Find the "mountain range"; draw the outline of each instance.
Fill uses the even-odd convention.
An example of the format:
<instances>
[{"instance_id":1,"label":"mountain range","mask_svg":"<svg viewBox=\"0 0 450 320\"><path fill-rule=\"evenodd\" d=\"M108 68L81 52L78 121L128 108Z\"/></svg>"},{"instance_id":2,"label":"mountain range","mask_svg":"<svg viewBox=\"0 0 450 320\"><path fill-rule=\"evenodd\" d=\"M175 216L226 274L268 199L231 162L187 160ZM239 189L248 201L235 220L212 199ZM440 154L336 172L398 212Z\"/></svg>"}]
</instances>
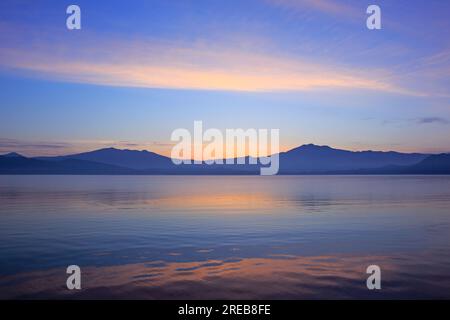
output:
<instances>
[{"instance_id":1,"label":"mountain range","mask_svg":"<svg viewBox=\"0 0 450 320\"><path fill-rule=\"evenodd\" d=\"M112 148L107 148L78 154L50 157L25 157L17 153L10 153L0 156L0 174L122 174L126 175L141 174L259 174L261 165L248 164L249 157L245 158L247 164L233 165L221 164L208 165L204 163L193 165L175 165L170 158L149 151L123 150ZM332 148L328 146L318 146L311 143L279 154L280 167L279 174L450 174L450 154L439 154L433 155L427 154L372 151L351 151Z\"/></svg>"}]
</instances>

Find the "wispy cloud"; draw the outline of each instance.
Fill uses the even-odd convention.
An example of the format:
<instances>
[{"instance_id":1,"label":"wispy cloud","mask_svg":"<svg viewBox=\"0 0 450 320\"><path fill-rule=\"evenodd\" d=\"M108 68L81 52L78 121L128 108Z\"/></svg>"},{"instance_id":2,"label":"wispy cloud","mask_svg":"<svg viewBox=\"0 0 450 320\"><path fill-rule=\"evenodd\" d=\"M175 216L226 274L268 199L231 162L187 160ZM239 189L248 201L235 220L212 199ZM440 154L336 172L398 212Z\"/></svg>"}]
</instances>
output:
<instances>
[{"instance_id":1,"label":"wispy cloud","mask_svg":"<svg viewBox=\"0 0 450 320\"><path fill-rule=\"evenodd\" d=\"M33 156L38 155L51 155L60 154L72 149L73 147L71 143L64 142L44 141L37 141L14 139L4 138L0 138L0 154L12 152L17 152L25 155L29 155Z\"/></svg>"},{"instance_id":2,"label":"wispy cloud","mask_svg":"<svg viewBox=\"0 0 450 320\"><path fill-rule=\"evenodd\" d=\"M381 121L381 125L385 125L406 126L404 125L411 126L415 126L425 124L441 124L443 125L450 124L450 121L443 117L431 116L427 117L409 118L403 118L385 119Z\"/></svg>"},{"instance_id":3,"label":"wispy cloud","mask_svg":"<svg viewBox=\"0 0 450 320\"><path fill-rule=\"evenodd\" d=\"M57 150L67 148L69 144L65 143L61 143L39 142L27 142L14 139L10 139L0 138L0 150L6 150L8 151L20 149L36 149L34 148L52 149Z\"/></svg>"},{"instance_id":4,"label":"wispy cloud","mask_svg":"<svg viewBox=\"0 0 450 320\"><path fill-rule=\"evenodd\" d=\"M145 150L151 151L162 154L170 155L170 148L174 145L169 141L152 141L146 142L118 140L79 140L57 141L52 141L30 140L20 139L0 138L0 154L3 154L11 152L17 152L26 156L51 156L73 154L102 148L113 147L122 149Z\"/></svg>"},{"instance_id":5,"label":"wispy cloud","mask_svg":"<svg viewBox=\"0 0 450 320\"><path fill-rule=\"evenodd\" d=\"M355 20L360 20L363 12L354 6L349 5L342 1L326 0L266 0L266 2L276 6L283 7L292 10L302 10L302 11L306 9L313 10L330 15L334 16L338 16Z\"/></svg>"},{"instance_id":6,"label":"wispy cloud","mask_svg":"<svg viewBox=\"0 0 450 320\"><path fill-rule=\"evenodd\" d=\"M449 124L449 122L447 119L440 117L423 117L418 119L417 118L417 123L422 124L429 124L433 123L442 124Z\"/></svg>"},{"instance_id":7,"label":"wispy cloud","mask_svg":"<svg viewBox=\"0 0 450 320\"><path fill-rule=\"evenodd\" d=\"M389 71L385 70L363 70L331 63L323 63L310 58L294 56L273 51L269 48L253 47L236 47L231 43L193 43L173 42L150 39L100 39L96 34L77 39L80 43L67 42L62 39L52 37L20 46L9 46L0 43L0 67L16 70L32 76L63 81L115 86L154 88L242 91L260 92L265 91L287 91L310 90L326 88L355 89L366 89L417 95L387 80Z\"/></svg>"}]
</instances>

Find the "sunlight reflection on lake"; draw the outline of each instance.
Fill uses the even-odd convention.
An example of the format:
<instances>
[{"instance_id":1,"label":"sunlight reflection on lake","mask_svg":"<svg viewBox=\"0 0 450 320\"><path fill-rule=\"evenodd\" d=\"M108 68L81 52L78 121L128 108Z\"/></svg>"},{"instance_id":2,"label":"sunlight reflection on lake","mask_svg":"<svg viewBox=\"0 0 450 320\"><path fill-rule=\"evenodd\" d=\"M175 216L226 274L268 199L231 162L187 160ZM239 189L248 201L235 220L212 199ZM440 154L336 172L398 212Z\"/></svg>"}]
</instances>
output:
<instances>
[{"instance_id":1,"label":"sunlight reflection on lake","mask_svg":"<svg viewBox=\"0 0 450 320\"><path fill-rule=\"evenodd\" d=\"M283 176L276 177L169 176L0 176L0 298L41 298L45 297L84 298L240 298L409 298L450 297L450 177L438 176ZM70 264L80 265L83 273L83 291L76 293L65 290L65 268ZM379 264L383 271L383 290L375 293L367 290L365 268L371 264Z\"/></svg>"}]
</instances>

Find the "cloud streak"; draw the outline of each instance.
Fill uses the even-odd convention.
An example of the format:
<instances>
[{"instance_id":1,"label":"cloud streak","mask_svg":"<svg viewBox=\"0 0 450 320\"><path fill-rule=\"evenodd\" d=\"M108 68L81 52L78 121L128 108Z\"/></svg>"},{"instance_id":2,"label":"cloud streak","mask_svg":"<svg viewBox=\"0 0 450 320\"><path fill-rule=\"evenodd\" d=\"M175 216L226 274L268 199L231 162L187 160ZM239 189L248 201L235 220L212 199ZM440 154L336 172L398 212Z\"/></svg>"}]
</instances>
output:
<instances>
[{"instance_id":1,"label":"cloud streak","mask_svg":"<svg viewBox=\"0 0 450 320\"><path fill-rule=\"evenodd\" d=\"M72 154L110 147L114 147L122 149L130 148L134 150L149 150L161 154L170 155L170 149L174 144L169 141L152 141L146 142L134 141L100 140L79 140L57 141L27 140L20 139L0 138L0 155L12 152L16 152L26 156L54 156Z\"/></svg>"},{"instance_id":2,"label":"cloud streak","mask_svg":"<svg viewBox=\"0 0 450 320\"><path fill-rule=\"evenodd\" d=\"M420 124L429 124L433 123L442 124L447 124L450 122L446 119L441 117L425 117L417 119L417 123Z\"/></svg>"},{"instance_id":3,"label":"cloud streak","mask_svg":"<svg viewBox=\"0 0 450 320\"><path fill-rule=\"evenodd\" d=\"M72 82L114 86L154 88L209 90L262 92L311 90L327 88L348 89L365 89L408 94L414 94L386 80L389 76L385 70L372 70L362 71L349 67L320 63L311 59L280 54L264 48L237 48L230 44L212 45L208 43L184 43L142 39L136 40L116 39L100 40L95 35L87 40L72 47L59 39L48 40L44 43L36 43L21 47L0 45L0 66L41 78Z\"/></svg>"},{"instance_id":4,"label":"cloud streak","mask_svg":"<svg viewBox=\"0 0 450 320\"><path fill-rule=\"evenodd\" d=\"M280 7L292 10L299 10L297 11L308 9L334 16L338 16L342 17L356 21L361 20L361 11L354 7L346 4L341 1L325 0L266 0L267 3Z\"/></svg>"}]
</instances>

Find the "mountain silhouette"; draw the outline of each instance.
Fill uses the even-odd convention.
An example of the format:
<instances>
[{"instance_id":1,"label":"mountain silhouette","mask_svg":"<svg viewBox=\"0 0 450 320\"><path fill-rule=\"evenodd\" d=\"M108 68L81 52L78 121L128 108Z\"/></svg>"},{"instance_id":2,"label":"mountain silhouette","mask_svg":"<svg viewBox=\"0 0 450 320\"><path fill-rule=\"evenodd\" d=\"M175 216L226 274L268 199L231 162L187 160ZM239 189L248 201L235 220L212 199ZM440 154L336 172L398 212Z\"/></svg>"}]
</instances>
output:
<instances>
[{"instance_id":1,"label":"mountain silhouette","mask_svg":"<svg viewBox=\"0 0 450 320\"><path fill-rule=\"evenodd\" d=\"M24 157L20 155L14 156L16 155L7 154L0 157L0 174L134 174L133 170L95 162L73 159L69 159L58 161L47 161Z\"/></svg>"},{"instance_id":2,"label":"mountain silhouette","mask_svg":"<svg viewBox=\"0 0 450 320\"><path fill-rule=\"evenodd\" d=\"M174 166L171 159L152 152L147 151L127 150L128 149L122 150L114 148L106 148L88 152L70 155L53 157L40 157L39 160L56 161L71 159L90 161L138 170L155 169L166 169Z\"/></svg>"},{"instance_id":3,"label":"mountain silhouette","mask_svg":"<svg viewBox=\"0 0 450 320\"><path fill-rule=\"evenodd\" d=\"M391 165L413 165L426 158L428 154L391 152L373 151L351 151L332 148L328 146L320 146L312 144L307 144L291 150L287 152L280 153L280 173L320 173L334 171L346 171L381 167Z\"/></svg>"},{"instance_id":4,"label":"mountain silhouette","mask_svg":"<svg viewBox=\"0 0 450 320\"><path fill-rule=\"evenodd\" d=\"M245 157L246 164L235 165L219 164L208 165L204 163L193 165L175 165L170 158L147 151L123 150L112 148L107 148L88 152L64 156L28 158L16 153L11 153L0 156L0 174L168 174L172 175L183 174L201 175L218 174L259 174L261 164L248 164L249 157ZM372 151L351 151L332 148L328 146L320 146L312 144L308 144L279 154L280 167L279 174L450 174L450 154L431 155L416 153L408 153Z\"/></svg>"},{"instance_id":5,"label":"mountain silhouette","mask_svg":"<svg viewBox=\"0 0 450 320\"><path fill-rule=\"evenodd\" d=\"M405 170L409 173L414 174L450 174L450 154L440 154L436 155L432 155L428 157L422 161L410 167Z\"/></svg>"},{"instance_id":6,"label":"mountain silhouette","mask_svg":"<svg viewBox=\"0 0 450 320\"><path fill-rule=\"evenodd\" d=\"M10 152L10 153L3 155L3 157L12 158L21 158L25 157L15 152Z\"/></svg>"}]
</instances>

